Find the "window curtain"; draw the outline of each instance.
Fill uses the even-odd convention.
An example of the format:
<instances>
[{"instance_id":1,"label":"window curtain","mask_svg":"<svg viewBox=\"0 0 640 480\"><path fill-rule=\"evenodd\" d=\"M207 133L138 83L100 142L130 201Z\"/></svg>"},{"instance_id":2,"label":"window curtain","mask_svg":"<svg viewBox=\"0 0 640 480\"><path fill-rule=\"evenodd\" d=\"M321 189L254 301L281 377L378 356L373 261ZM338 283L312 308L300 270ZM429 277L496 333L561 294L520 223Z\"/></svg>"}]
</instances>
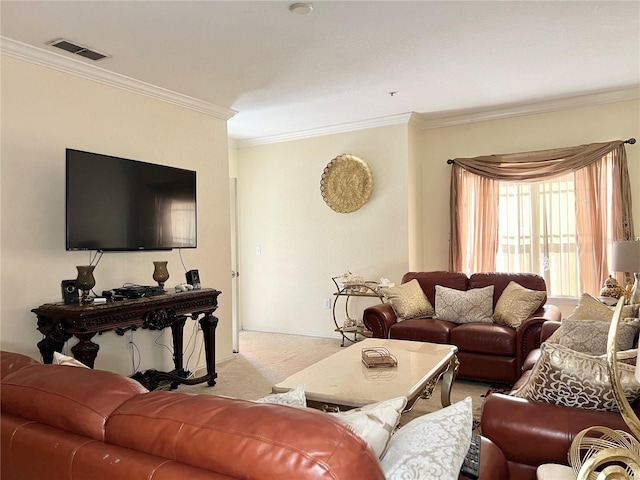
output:
<instances>
[{"instance_id":1,"label":"window curtain","mask_svg":"<svg viewBox=\"0 0 640 480\"><path fill-rule=\"evenodd\" d=\"M453 159L452 164L450 198L451 221L449 270L470 273L488 271L494 271L498 240L498 186L500 181L517 182L541 181L569 173L575 172L578 244L580 268L580 292L597 292L608 274L611 240L625 240L634 238L633 221L631 215L631 189L628 175L626 154L623 140L531 152ZM610 202L612 206L610 212L607 206Z\"/></svg>"}]
</instances>

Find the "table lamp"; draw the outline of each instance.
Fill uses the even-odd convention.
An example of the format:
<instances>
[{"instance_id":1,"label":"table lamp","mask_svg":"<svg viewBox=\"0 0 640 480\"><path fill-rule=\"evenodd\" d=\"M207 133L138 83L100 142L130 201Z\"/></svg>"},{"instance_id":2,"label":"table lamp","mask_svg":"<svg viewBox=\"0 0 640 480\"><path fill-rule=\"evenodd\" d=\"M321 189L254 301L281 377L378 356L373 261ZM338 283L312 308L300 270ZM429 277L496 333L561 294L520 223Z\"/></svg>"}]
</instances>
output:
<instances>
[{"instance_id":1,"label":"table lamp","mask_svg":"<svg viewBox=\"0 0 640 480\"><path fill-rule=\"evenodd\" d=\"M631 304L640 303L640 238L636 240L613 241L612 270L616 272L630 272L634 278L633 286L630 294L627 298L626 303Z\"/></svg>"}]
</instances>

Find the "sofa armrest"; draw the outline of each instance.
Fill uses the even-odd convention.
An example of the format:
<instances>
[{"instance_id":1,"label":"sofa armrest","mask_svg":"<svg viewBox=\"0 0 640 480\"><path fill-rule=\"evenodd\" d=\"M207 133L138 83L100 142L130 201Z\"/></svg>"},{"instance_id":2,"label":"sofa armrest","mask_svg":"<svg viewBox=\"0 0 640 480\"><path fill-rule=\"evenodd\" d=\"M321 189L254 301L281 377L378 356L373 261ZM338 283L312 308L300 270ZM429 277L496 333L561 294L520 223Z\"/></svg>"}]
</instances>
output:
<instances>
[{"instance_id":1,"label":"sofa armrest","mask_svg":"<svg viewBox=\"0 0 640 480\"><path fill-rule=\"evenodd\" d=\"M389 327L397 322L397 318L395 312L390 304L376 304L365 309L363 313L363 323L371 331L374 338L389 338Z\"/></svg>"},{"instance_id":2,"label":"sofa armrest","mask_svg":"<svg viewBox=\"0 0 640 480\"><path fill-rule=\"evenodd\" d=\"M561 321L552 320L548 320L542 326L540 342L542 343L546 341L561 325Z\"/></svg>"},{"instance_id":3,"label":"sofa armrest","mask_svg":"<svg viewBox=\"0 0 640 480\"><path fill-rule=\"evenodd\" d=\"M485 399L481 420L482 434L492 440L504 454L508 461L514 463L535 466L546 463L554 463L567 464L567 455L574 437L583 429L596 425L602 425L614 429L629 430L620 414L616 413L574 408L532 401L503 394L492 393Z\"/></svg>"},{"instance_id":4,"label":"sofa armrest","mask_svg":"<svg viewBox=\"0 0 640 480\"><path fill-rule=\"evenodd\" d=\"M516 353L516 359L519 370L521 369L524 362L530 352L540 347L541 341L541 333L543 325L548 321L560 321L562 317L562 313L558 307L554 305L546 304L533 314L534 315L523 322L517 332L517 343L518 349Z\"/></svg>"}]
</instances>

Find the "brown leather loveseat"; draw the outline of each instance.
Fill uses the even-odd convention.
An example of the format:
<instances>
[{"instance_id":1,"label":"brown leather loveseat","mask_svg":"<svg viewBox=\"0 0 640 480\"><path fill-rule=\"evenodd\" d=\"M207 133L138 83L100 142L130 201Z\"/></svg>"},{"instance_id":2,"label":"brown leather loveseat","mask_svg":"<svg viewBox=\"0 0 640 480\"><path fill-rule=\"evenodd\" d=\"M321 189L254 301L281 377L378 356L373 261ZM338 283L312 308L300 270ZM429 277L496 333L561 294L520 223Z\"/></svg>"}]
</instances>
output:
<instances>
[{"instance_id":1,"label":"brown leather loveseat","mask_svg":"<svg viewBox=\"0 0 640 480\"><path fill-rule=\"evenodd\" d=\"M510 479L535 480L537 466L549 463L568 464L568 453L574 438L583 429L594 426L604 426L616 430L630 431L620 414L616 412L590 410L534 401L505 394L491 393L484 401L481 422L481 428L483 435L490 438L504 453L509 465ZM523 366L523 374L513 387L512 392L516 390L527 381L536 362L540 356L540 348L530 353ZM541 333L541 342L545 341L562 323L557 321L549 321L544 324ZM636 414L640 416L640 398L631 404Z\"/></svg>"},{"instance_id":2,"label":"brown leather loveseat","mask_svg":"<svg viewBox=\"0 0 640 480\"><path fill-rule=\"evenodd\" d=\"M522 324L518 329L494 323L456 323L436 318L420 318L398 321L395 311L389 303L380 304L364 309L363 322L375 338L385 338L420 341L455 345L459 348L457 355L460 362L458 376L477 380L513 384L520 376L523 363L529 352L539 347L541 326L547 320L561 320L561 312L557 306L545 304L546 294L542 306L527 319ZM435 306L435 286L439 285L458 290L466 290L494 286L493 304L494 308L506 286L513 281L527 289L546 292L546 284L543 278L535 274L523 273L476 273L468 277L464 273L440 271L431 272L407 272L402 279L402 285L416 278L431 305Z\"/></svg>"}]
</instances>

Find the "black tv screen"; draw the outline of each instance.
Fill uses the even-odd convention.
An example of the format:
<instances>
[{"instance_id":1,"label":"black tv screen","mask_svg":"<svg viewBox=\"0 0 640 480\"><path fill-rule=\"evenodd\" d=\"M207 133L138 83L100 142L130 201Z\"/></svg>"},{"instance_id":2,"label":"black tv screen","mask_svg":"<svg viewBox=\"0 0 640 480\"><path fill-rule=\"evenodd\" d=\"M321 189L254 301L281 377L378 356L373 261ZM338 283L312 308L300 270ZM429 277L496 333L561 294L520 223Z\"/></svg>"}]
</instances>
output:
<instances>
[{"instance_id":1,"label":"black tv screen","mask_svg":"<svg viewBox=\"0 0 640 480\"><path fill-rule=\"evenodd\" d=\"M124 251L151 250L169 250L175 248L193 248L197 247L196 182L196 172L188 170L71 149L66 149L66 250Z\"/></svg>"}]
</instances>

